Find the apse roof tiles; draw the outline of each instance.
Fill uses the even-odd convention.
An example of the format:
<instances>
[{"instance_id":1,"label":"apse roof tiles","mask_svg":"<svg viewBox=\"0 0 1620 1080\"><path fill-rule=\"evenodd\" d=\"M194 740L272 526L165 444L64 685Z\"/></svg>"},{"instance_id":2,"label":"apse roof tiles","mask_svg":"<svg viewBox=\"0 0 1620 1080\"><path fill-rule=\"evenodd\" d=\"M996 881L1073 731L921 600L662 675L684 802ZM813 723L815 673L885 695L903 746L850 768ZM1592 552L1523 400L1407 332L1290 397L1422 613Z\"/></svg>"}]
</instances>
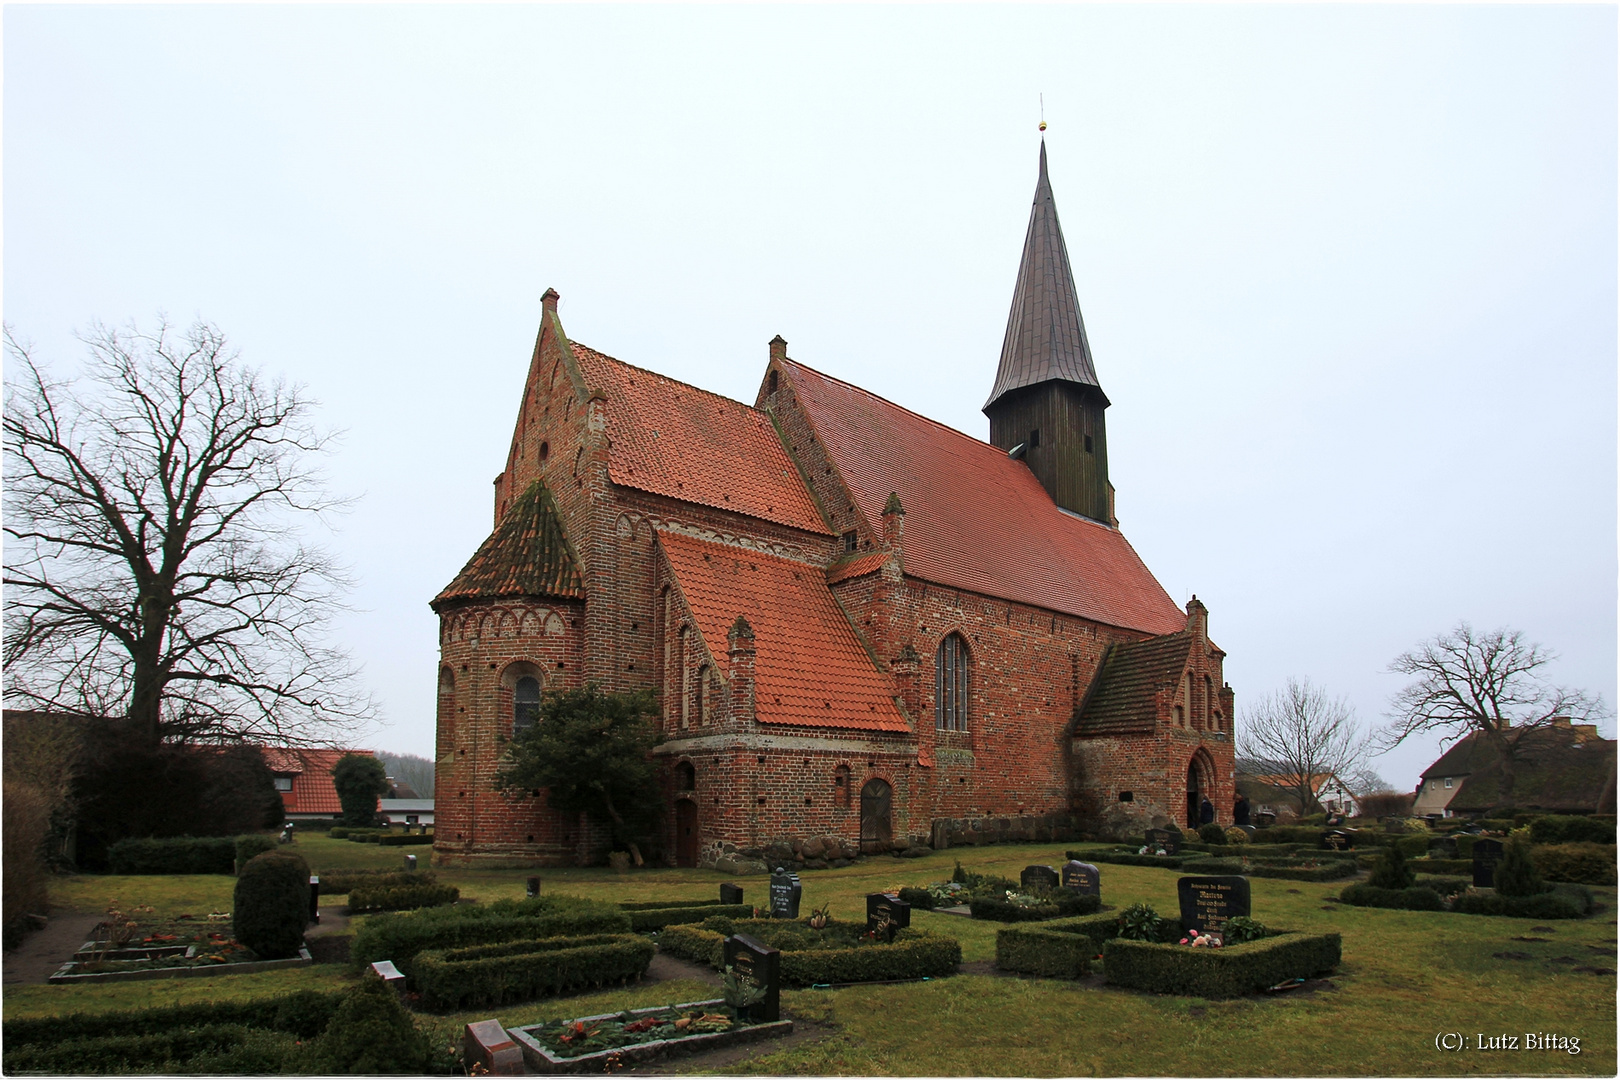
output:
<instances>
[{"instance_id":1,"label":"apse roof tiles","mask_svg":"<svg viewBox=\"0 0 1620 1080\"><path fill-rule=\"evenodd\" d=\"M1117 643L1111 646L1096 677L1096 683L1084 704L1074 732L1078 735L1148 734L1154 732L1157 721L1157 691L1175 687L1186 667L1193 642L1192 633L1181 632L1134 642Z\"/></svg>"},{"instance_id":2,"label":"apse roof tiles","mask_svg":"<svg viewBox=\"0 0 1620 1080\"><path fill-rule=\"evenodd\" d=\"M583 580L577 558L568 543L555 503L542 481L537 479L520 495L467 564L432 603L434 607L453 600L510 596L547 596L583 598Z\"/></svg>"},{"instance_id":3,"label":"apse roof tiles","mask_svg":"<svg viewBox=\"0 0 1620 1080\"><path fill-rule=\"evenodd\" d=\"M607 394L607 433L610 441L609 476L615 484L731 511L824 535L830 531L766 414L740 402L620 361L575 342L572 347L589 387Z\"/></svg>"},{"instance_id":4,"label":"apse roof tiles","mask_svg":"<svg viewBox=\"0 0 1620 1080\"><path fill-rule=\"evenodd\" d=\"M878 532L889 492L897 492L904 510L903 569L907 576L1153 634L1173 633L1185 627L1185 617L1118 530L1060 510L1027 466L988 444L912 412L861 389L789 360L780 364L812 426L873 532Z\"/></svg>"},{"instance_id":5,"label":"apse roof tiles","mask_svg":"<svg viewBox=\"0 0 1620 1080\"><path fill-rule=\"evenodd\" d=\"M760 723L902 732L910 730L893 699L890 685L860 642L817 567L745 549L703 541L661 529L657 537L707 648L720 666L727 664L728 634L740 614L754 630L756 718Z\"/></svg>"}]
</instances>

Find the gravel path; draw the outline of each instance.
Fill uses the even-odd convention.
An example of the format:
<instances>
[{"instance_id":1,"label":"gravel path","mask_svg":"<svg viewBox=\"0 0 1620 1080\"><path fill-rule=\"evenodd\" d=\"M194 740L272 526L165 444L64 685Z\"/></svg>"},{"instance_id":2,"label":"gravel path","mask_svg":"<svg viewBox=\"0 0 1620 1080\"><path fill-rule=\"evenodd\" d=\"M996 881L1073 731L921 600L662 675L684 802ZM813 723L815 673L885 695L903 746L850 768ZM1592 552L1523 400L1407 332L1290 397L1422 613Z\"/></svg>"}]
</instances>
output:
<instances>
[{"instance_id":1,"label":"gravel path","mask_svg":"<svg viewBox=\"0 0 1620 1080\"><path fill-rule=\"evenodd\" d=\"M45 928L30 933L15 949L3 953L3 986L45 983L89 938L94 927L104 918L104 914L60 911L51 916Z\"/></svg>"}]
</instances>

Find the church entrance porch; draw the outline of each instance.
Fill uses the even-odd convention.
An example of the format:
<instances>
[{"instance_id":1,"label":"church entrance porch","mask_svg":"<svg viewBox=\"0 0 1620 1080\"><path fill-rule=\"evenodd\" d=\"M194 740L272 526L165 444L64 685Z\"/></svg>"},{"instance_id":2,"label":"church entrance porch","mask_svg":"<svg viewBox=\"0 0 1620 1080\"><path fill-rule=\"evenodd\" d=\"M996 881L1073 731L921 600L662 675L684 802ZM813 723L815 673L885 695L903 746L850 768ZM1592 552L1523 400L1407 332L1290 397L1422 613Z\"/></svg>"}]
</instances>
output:
<instances>
[{"instance_id":1,"label":"church entrance porch","mask_svg":"<svg viewBox=\"0 0 1620 1080\"><path fill-rule=\"evenodd\" d=\"M1209 762L1201 752L1190 759L1187 775L1186 825L1195 831L1200 825L1200 807L1204 798L1209 797L1213 801L1213 773Z\"/></svg>"}]
</instances>

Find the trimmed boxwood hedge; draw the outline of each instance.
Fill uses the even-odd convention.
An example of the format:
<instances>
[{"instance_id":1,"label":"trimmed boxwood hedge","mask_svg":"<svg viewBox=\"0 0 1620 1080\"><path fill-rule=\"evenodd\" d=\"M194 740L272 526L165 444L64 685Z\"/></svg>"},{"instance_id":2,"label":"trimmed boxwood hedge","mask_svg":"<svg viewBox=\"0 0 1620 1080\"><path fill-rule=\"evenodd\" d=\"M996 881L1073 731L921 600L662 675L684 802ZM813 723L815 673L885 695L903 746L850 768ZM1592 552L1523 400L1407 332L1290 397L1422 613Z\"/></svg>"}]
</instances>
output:
<instances>
[{"instance_id":1,"label":"trimmed boxwood hedge","mask_svg":"<svg viewBox=\"0 0 1620 1080\"><path fill-rule=\"evenodd\" d=\"M932 892L925 888L911 887L902 887L898 893L898 899L908 904L915 910L935 910L938 902Z\"/></svg>"},{"instance_id":2,"label":"trimmed boxwood hedge","mask_svg":"<svg viewBox=\"0 0 1620 1080\"><path fill-rule=\"evenodd\" d=\"M1023 907L1006 900L992 897L971 899L968 903L973 918L1002 922L1039 921L1090 914L1101 909L1100 895L1088 894L1060 895L1054 891L1050 902L1033 907Z\"/></svg>"},{"instance_id":3,"label":"trimmed boxwood hedge","mask_svg":"<svg viewBox=\"0 0 1620 1080\"><path fill-rule=\"evenodd\" d=\"M1590 913L1593 902L1591 892L1582 885L1558 884L1550 891L1526 897L1503 896L1491 890L1470 890L1458 896L1452 909L1458 913L1540 919L1565 919L1580 918Z\"/></svg>"},{"instance_id":4,"label":"trimmed boxwood hedge","mask_svg":"<svg viewBox=\"0 0 1620 1080\"><path fill-rule=\"evenodd\" d=\"M263 960L287 958L296 955L303 942L305 928L309 920L309 866L299 854L282 851L269 851L251 858L242 868L233 891L232 931L236 939Z\"/></svg>"},{"instance_id":5,"label":"trimmed boxwood hedge","mask_svg":"<svg viewBox=\"0 0 1620 1080\"><path fill-rule=\"evenodd\" d=\"M236 839L232 837L173 837L169 838L128 838L114 843L108 850L109 872L113 874L140 875L195 874L233 874L236 870Z\"/></svg>"},{"instance_id":6,"label":"trimmed boxwood hedge","mask_svg":"<svg viewBox=\"0 0 1620 1080\"><path fill-rule=\"evenodd\" d=\"M1113 938L1103 945L1106 980L1112 984L1151 992L1215 998L1233 997L1258 991L1282 982L1329 972L1340 963L1343 950L1340 933L1312 934L1280 930L1260 940L1213 949Z\"/></svg>"},{"instance_id":7,"label":"trimmed boxwood hedge","mask_svg":"<svg viewBox=\"0 0 1620 1080\"><path fill-rule=\"evenodd\" d=\"M1531 856L1537 869L1547 881L1577 883L1592 885L1614 885L1616 881L1616 848L1612 845L1576 842L1532 847Z\"/></svg>"},{"instance_id":8,"label":"trimmed boxwood hedge","mask_svg":"<svg viewBox=\"0 0 1620 1080\"><path fill-rule=\"evenodd\" d=\"M298 1071L293 1063L301 1051L290 1035L235 1024L213 1024L197 1027L135 1035L104 1036L7 1047L3 1066L8 1074L130 1075L140 1073L181 1074L272 1075Z\"/></svg>"},{"instance_id":9,"label":"trimmed boxwood hedge","mask_svg":"<svg viewBox=\"0 0 1620 1080\"><path fill-rule=\"evenodd\" d=\"M268 851L276 850L279 845L276 837L264 834L247 834L236 837L234 847L234 872L239 873L244 865L254 857Z\"/></svg>"},{"instance_id":10,"label":"trimmed boxwood hedge","mask_svg":"<svg viewBox=\"0 0 1620 1080\"><path fill-rule=\"evenodd\" d=\"M1356 906L1389 908L1426 911L1437 911L1446 910L1440 895L1435 889L1424 886L1415 886L1403 889L1382 888L1364 883L1357 883L1346 887L1340 894L1340 901Z\"/></svg>"},{"instance_id":11,"label":"trimmed boxwood hedge","mask_svg":"<svg viewBox=\"0 0 1620 1080\"><path fill-rule=\"evenodd\" d=\"M666 927L658 934L657 947L661 952L696 963L706 964L718 970L723 966L723 944L727 935L712 928L690 924L679 924Z\"/></svg>"},{"instance_id":12,"label":"trimmed boxwood hedge","mask_svg":"<svg viewBox=\"0 0 1620 1080\"><path fill-rule=\"evenodd\" d=\"M368 920L354 936L350 954L354 964L361 967L380 960L392 960L408 977L412 975L414 958L422 951L556 937L630 932L630 915L606 903L557 893L529 899L499 901L488 904L434 908L407 913L378 915Z\"/></svg>"},{"instance_id":13,"label":"trimmed boxwood hedge","mask_svg":"<svg viewBox=\"0 0 1620 1080\"><path fill-rule=\"evenodd\" d=\"M697 923L714 916L737 918L747 918L753 914L752 906L745 904L721 904L717 902L709 902L690 906L668 906L631 908L627 905L619 905L629 913L632 931L647 932L678 924Z\"/></svg>"},{"instance_id":14,"label":"trimmed boxwood hedge","mask_svg":"<svg viewBox=\"0 0 1620 1080\"><path fill-rule=\"evenodd\" d=\"M1611 817L1594 818L1575 815L1545 815L1532 819L1529 824L1531 840L1538 844L1588 843L1612 845L1616 842L1615 820Z\"/></svg>"},{"instance_id":15,"label":"trimmed boxwood hedge","mask_svg":"<svg viewBox=\"0 0 1620 1080\"><path fill-rule=\"evenodd\" d=\"M1419 858L1408 861L1407 867L1416 873L1429 873L1439 875L1472 875L1472 858L1443 859L1431 858Z\"/></svg>"},{"instance_id":16,"label":"trimmed boxwood hedge","mask_svg":"<svg viewBox=\"0 0 1620 1080\"><path fill-rule=\"evenodd\" d=\"M900 929L892 943L836 947L794 948L793 934L797 928L808 927L808 918L789 923L783 920L714 918L696 926L670 926L659 935L659 948L672 954L721 968L724 939L730 934L741 932L781 951L781 977L785 983L799 986L912 979L953 974L961 960L961 946L954 938L913 928ZM829 920L828 927L836 930L865 925Z\"/></svg>"},{"instance_id":17,"label":"trimmed boxwood hedge","mask_svg":"<svg viewBox=\"0 0 1620 1080\"><path fill-rule=\"evenodd\" d=\"M425 1007L441 1010L493 1007L549 995L625 982L642 977L656 952L652 941L634 934L550 938L448 950L430 950L417 954L414 973Z\"/></svg>"},{"instance_id":18,"label":"trimmed boxwood hedge","mask_svg":"<svg viewBox=\"0 0 1620 1080\"><path fill-rule=\"evenodd\" d=\"M1430 876L1419 874L1414 882L1414 886L1431 888L1444 899L1454 897L1471 887L1471 878L1458 876ZM1420 868L1421 864L1410 864L1415 869Z\"/></svg>"},{"instance_id":19,"label":"trimmed boxwood hedge","mask_svg":"<svg viewBox=\"0 0 1620 1080\"><path fill-rule=\"evenodd\" d=\"M997 932L996 963L999 968L1022 973L1055 978L1081 978L1089 973L1093 957L1102 951L1103 944L1118 932L1118 915L1103 915L1047 922L1037 926L1008 927ZM1178 920L1169 919L1177 936L1182 928Z\"/></svg>"},{"instance_id":20,"label":"trimmed boxwood hedge","mask_svg":"<svg viewBox=\"0 0 1620 1080\"><path fill-rule=\"evenodd\" d=\"M240 1001L208 1002L143 1009L130 1009L34 1018L6 1019L3 1028L7 1073L15 1071L10 1064L10 1050L22 1046L93 1038L149 1034L179 1028L192 1028L219 1024L244 1026L289 1033L305 1040L319 1035L336 1011L343 991L324 992L304 990L285 995Z\"/></svg>"},{"instance_id":21,"label":"trimmed boxwood hedge","mask_svg":"<svg viewBox=\"0 0 1620 1080\"><path fill-rule=\"evenodd\" d=\"M1351 876L1357 872L1357 864L1349 859L1324 862L1314 867L1288 865L1288 862L1251 858L1246 865L1242 859L1234 858L1187 859L1181 866L1182 872L1200 874L1242 874L1253 877L1307 881L1331 881Z\"/></svg>"},{"instance_id":22,"label":"trimmed boxwood hedge","mask_svg":"<svg viewBox=\"0 0 1620 1080\"><path fill-rule=\"evenodd\" d=\"M1188 857L1180 855L1169 856L1142 855L1135 852L1115 851L1095 851L1093 852L1065 852L1067 858L1094 863L1107 863L1121 865L1159 867L1171 869L1179 869Z\"/></svg>"},{"instance_id":23,"label":"trimmed boxwood hedge","mask_svg":"<svg viewBox=\"0 0 1620 1080\"><path fill-rule=\"evenodd\" d=\"M459 899L459 889L453 886L423 883L390 885L365 883L355 885L348 890L348 906L350 913L404 911L453 904Z\"/></svg>"},{"instance_id":24,"label":"trimmed boxwood hedge","mask_svg":"<svg viewBox=\"0 0 1620 1080\"><path fill-rule=\"evenodd\" d=\"M388 886L433 884L437 882L434 871L399 871L375 869L359 869L318 873L322 897L347 894L356 886Z\"/></svg>"}]
</instances>

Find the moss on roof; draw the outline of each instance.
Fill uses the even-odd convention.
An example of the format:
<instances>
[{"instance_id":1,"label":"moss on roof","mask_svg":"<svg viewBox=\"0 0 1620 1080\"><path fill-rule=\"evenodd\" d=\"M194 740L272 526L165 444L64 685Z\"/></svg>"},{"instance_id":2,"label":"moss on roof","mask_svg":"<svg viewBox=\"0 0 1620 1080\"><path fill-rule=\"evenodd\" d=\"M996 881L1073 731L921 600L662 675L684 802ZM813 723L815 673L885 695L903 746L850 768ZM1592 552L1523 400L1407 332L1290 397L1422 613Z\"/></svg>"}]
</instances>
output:
<instances>
[{"instance_id":1,"label":"moss on roof","mask_svg":"<svg viewBox=\"0 0 1620 1080\"><path fill-rule=\"evenodd\" d=\"M482 598L529 596L583 598L585 594L580 564L567 539L555 502L543 482L537 478L510 507L495 529L451 583L430 604L436 611L449 602Z\"/></svg>"}]
</instances>

